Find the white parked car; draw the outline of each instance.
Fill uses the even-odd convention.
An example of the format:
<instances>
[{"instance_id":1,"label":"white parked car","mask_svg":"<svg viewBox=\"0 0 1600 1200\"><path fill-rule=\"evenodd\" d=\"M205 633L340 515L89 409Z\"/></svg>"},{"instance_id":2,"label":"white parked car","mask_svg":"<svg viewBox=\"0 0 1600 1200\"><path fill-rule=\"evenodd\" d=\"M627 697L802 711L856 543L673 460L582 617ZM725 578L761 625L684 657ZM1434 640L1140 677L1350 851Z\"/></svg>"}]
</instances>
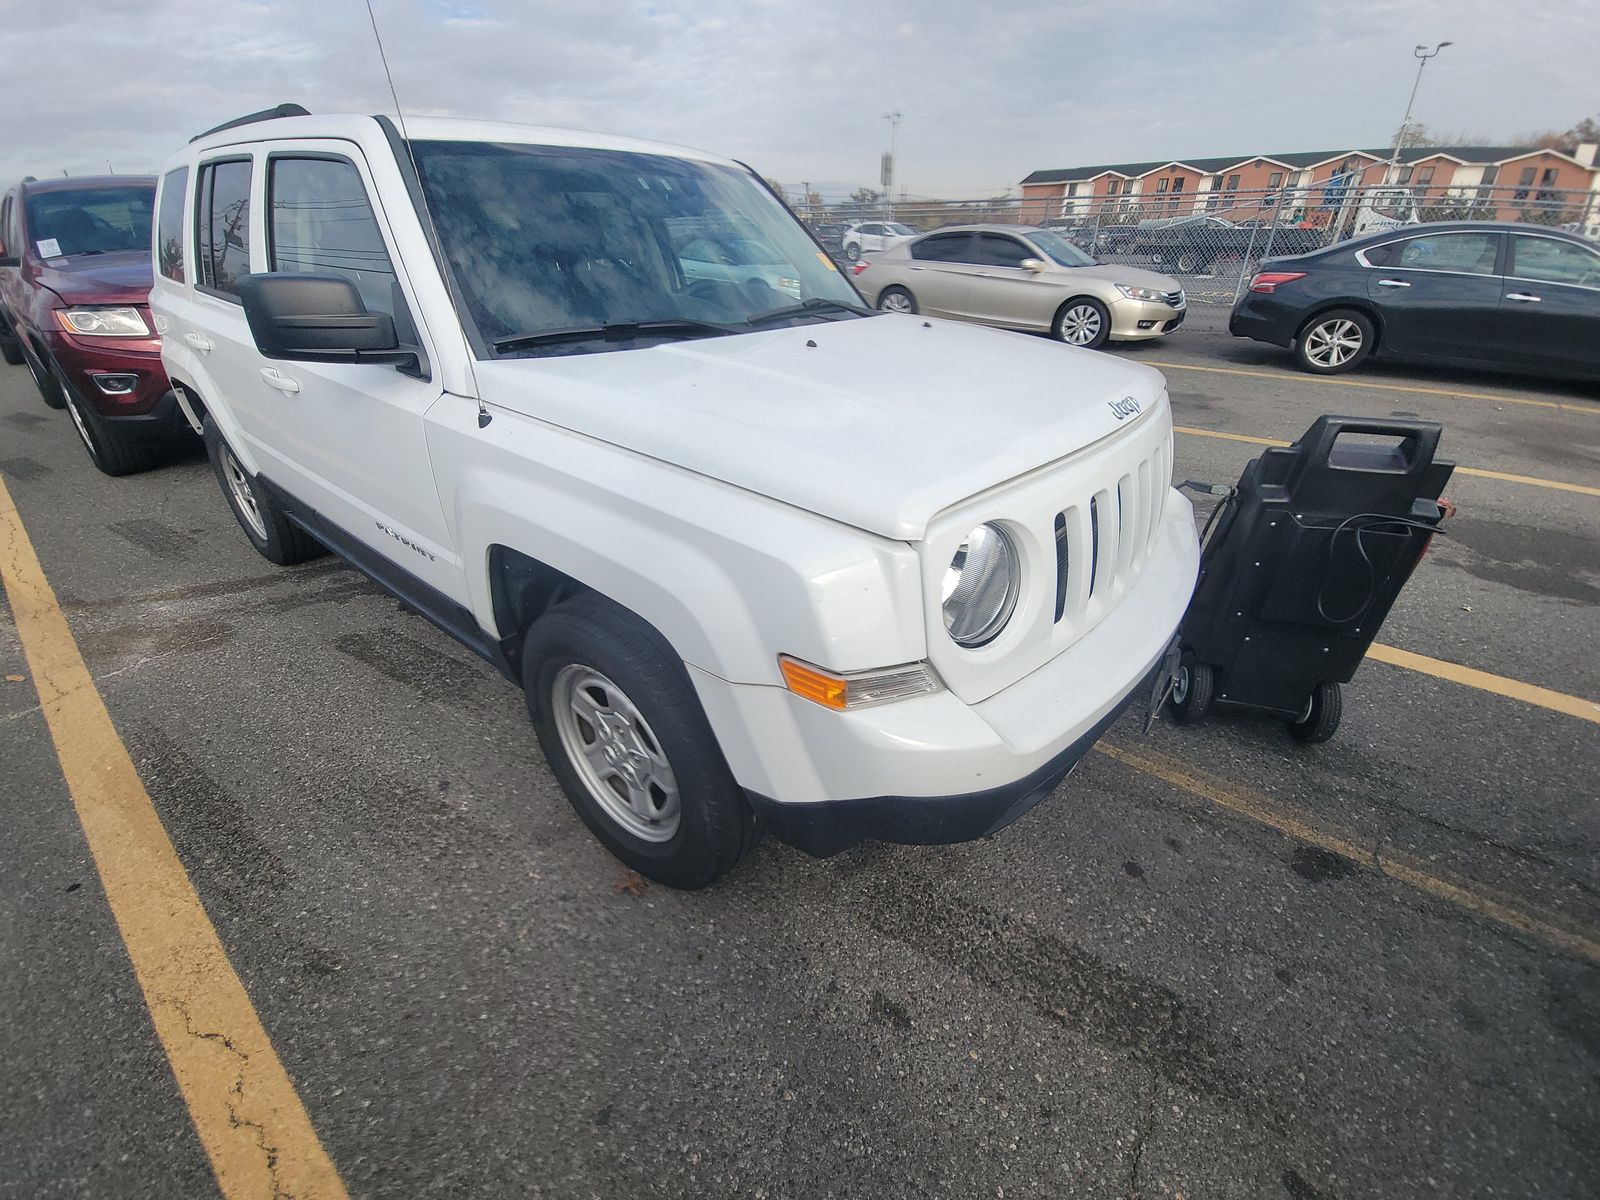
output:
<instances>
[{"instance_id":1,"label":"white parked car","mask_svg":"<svg viewBox=\"0 0 1600 1200\"><path fill-rule=\"evenodd\" d=\"M817 854L869 837L921 844L975 838L1004 826L1046 796L1126 704L1169 643L1196 579L1197 549L1190 505L1170 487L1172 429L1163 378L1153 369L975 327L873 312L760 179L734 161L679 148L586 133L435 119L409 121L410 145L385 117L249 117L197 139L165 166L156 210L161 264L151 298L169 371L246 537L269 560L287 564L331 548L521 684L548 762L581 819L627 865L667 885L704 886L731 868L762 828ZM696 277L674 247L670 223L688 218L743 231L780 256L802 299L763 280Z\"/></svg>"},{"instance_id":2,"label":"white parked car","mask_svg":"<svg viewBox=\"0 0 1600 1200\"><path fill-rule=\"evenodd\" d=\"M891 222L866 222L849 225L841 238L841 247L846 258L852 262L858 261L863 254L879 252L900 244L915 236L916 230L903 224Z\"/></svg>"}]
</instances>

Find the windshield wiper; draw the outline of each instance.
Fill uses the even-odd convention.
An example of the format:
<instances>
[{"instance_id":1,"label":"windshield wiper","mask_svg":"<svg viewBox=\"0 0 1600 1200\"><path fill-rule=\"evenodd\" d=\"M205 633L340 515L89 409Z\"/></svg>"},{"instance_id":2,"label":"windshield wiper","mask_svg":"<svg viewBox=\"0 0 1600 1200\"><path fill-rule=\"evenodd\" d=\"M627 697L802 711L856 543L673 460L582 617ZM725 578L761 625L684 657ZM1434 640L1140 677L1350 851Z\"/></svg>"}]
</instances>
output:
<instances>
[{"instance_id":1,"label":"windshield wiper","mask_svg":"<svg viewBox=\"0 0 1600 1200\"><path fill-rule=\"evenodd\" d=\"M552 330L511 336L494 341L491 346L498 353L530 347L591 340L620 341L651 335L691 337L728 335L736 330L727 326L687 319L670 318L629 322L617 322Z\"/></svg>"},{"instance_id":2,"label":"windshield wiper","mask_svg":"<svg viewBox=\"0 0 1600 1200\"><path fill-rule=\"evenodd\" d=\"M755 314L747 319L746 325L757 326L788 318L833 312L846 313L857 316L873 315L874 311L860 306L824 298L811 298L797 304L789 305Z\"/></svg>"}]
</instances>

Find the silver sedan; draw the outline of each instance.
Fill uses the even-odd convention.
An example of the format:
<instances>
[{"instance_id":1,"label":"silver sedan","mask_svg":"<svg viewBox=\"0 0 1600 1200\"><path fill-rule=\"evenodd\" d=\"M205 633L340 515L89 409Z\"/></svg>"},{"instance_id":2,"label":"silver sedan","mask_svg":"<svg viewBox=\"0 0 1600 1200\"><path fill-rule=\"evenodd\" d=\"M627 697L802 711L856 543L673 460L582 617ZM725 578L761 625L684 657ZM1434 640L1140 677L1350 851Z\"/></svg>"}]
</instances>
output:
<instances>
[{"instance_id":1,"label":"silver sedan","mask_svg":"<svg viewBox=\"0 0 1600 1200\"><path fill-rule=\"evenodd\" d=\"M1067 344L1094 349L1108 340L1157 339L1181 325L1187 308L1182 286L1170 277L1139 268L1101 264L1051 230L1013 225L983 225L940 229L873 256L855 268L857 287L880 309L945 317L1021 330L1048 332Z\"/></svg>"}]
</instances>

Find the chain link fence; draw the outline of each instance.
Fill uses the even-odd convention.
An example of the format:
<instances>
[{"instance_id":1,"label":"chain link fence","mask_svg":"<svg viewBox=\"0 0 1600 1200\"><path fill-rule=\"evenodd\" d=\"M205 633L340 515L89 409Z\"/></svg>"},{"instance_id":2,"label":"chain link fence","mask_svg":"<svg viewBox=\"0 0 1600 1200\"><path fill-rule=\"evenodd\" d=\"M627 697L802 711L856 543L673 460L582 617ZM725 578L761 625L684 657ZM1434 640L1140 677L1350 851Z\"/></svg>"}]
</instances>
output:
<instances>
[{"instance_id":1,"label":"chain link fence","mask_svg":"<svg viewBox=\"0 0 1600 1200\"><path fill-rule=\"evenodd\" d=\"M1101 262L1143 267L1176 277L1194 302L1233 303L1264 258L1315 251L1342 240L1430 222L1466 220L1497 220L1560 228L1600 241L1600 192L1556 190L1514 186L1419 188L1397 185L1348 186L1334 181L1309 187L1196 193L1178 200L1161 195L1039 200L1002 197L975 201L899 201L892 206L860 204L800 206L800 215L813 223L833 227L852 222L893 220L919 233L953 225L982 224L1041 225L1053 229Z\"/></svg>"}]
</instances>

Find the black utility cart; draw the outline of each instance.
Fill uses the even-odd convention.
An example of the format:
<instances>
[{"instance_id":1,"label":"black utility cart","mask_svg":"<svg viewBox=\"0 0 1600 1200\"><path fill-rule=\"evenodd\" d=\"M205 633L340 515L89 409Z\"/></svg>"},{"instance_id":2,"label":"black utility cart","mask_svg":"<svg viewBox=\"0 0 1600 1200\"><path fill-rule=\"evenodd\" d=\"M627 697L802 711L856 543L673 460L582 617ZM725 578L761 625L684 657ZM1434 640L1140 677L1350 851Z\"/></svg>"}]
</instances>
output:
<instances>
[{"instance_id":1,"label":"black utility cart","mask_svg":"<svg viewBox=\"0 0 1600 1200\"><path fill-rule=\"evenodd\" d=\"M1447 512L1439 497L1454 465L1434 458L1442 428L1435 423L1321 416L1291 447L1269 449L1249 463L1238 483L1213 513L1203 536L1199 581L1178 635L1182 658L1169 692L1177 721L1200 721L1215 703L1259 710L1285 719L1292 737L1310 743L1330 739L1340 723L1343 684L1352 678L1394 602Z\"/></svg>"}]
</instances>

